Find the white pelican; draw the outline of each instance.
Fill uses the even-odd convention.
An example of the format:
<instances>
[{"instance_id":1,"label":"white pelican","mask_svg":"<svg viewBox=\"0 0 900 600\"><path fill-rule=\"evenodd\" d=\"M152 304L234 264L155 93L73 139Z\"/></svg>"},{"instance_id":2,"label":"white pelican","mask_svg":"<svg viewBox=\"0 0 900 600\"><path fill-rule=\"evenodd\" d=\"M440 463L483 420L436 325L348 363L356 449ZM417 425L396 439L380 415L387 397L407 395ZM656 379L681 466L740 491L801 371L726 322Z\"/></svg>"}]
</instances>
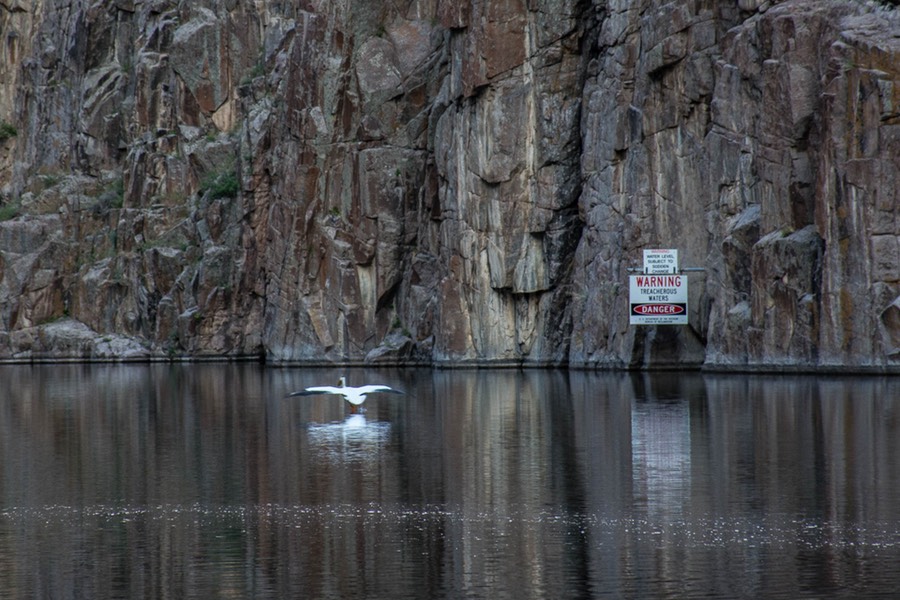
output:
<instances>
[{"instance_id":1,"label":"white pelican","mask_svg":"<svg viewBox=\"0 0 900 600\"><path fill-rule=\"evenodd\" d=\"M341 376L337 387L333 386L318 386L308 387L302 390L290 393L288 397L309 395L328 394L340 395L352 405L351 411L356 412L366 399L367 394L379 392L400 394L404 393L384 385L367 385L356 387L346 385L346 377Z\"/></svg>"}]
</instances>

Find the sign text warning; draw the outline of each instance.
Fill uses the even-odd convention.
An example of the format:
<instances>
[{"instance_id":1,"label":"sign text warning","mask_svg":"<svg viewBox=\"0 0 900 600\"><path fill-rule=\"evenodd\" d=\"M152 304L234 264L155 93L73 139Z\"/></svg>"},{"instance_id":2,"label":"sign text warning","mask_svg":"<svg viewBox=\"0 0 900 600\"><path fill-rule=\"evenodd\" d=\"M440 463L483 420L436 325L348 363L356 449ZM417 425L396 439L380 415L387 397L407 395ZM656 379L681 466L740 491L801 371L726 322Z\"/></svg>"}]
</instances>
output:
<instances>
[{"instance_id":1,"label":"sign text warning","mask_svg":"<svg viewBox=\"0 0 900 600\"><path fill-rule=\"evenodd\" d=\"M687 277L680 275L637 275L629 277L630 283L630 324L647 325L688 324L688 290Z\"/></svg>"}]
</instances>

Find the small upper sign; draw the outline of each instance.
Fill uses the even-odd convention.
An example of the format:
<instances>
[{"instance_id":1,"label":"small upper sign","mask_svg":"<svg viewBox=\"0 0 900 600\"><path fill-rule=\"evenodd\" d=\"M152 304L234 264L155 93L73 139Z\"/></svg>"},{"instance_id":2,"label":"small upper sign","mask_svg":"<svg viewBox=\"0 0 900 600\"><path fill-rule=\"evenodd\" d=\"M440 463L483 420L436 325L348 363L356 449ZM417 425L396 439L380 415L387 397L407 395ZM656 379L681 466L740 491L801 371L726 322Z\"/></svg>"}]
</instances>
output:
<instances>
[{"instance_id":1,"label":"small upper sign","mask_svg":"<svg viewBox=\"0 0 900 600\"><path fill-rule=\"evenodd\" d=\"M678 272L678 249L645 249L643 252L643 269L645 274L670 274Z\"/></svg>"}]
</instances>

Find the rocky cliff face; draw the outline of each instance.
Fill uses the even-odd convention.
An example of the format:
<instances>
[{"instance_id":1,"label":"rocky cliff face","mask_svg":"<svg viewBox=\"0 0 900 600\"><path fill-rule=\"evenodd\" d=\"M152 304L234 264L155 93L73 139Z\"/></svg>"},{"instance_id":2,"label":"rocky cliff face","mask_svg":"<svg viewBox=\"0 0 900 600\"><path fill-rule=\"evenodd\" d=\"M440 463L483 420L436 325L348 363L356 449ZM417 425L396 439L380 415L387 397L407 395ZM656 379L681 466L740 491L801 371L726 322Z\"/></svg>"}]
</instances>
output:
<instances>
[{"instance_id":1,"label":"rocky cliff face","mask_svg":"<svg viewBox=\"0 0 900 600\"><path fill-rule=\"evenodd\" d=\"M596 367L701 366L729 368L833 367L900 371L900 180L900 11L887 4L857 1L461 0L243 2L237 0L0 1L0 359L258 357L274 362L417 361L438 363L549 364ZM690 326L629 326L627 269L640 266L643 248L679 248L681 265L706 268L690 275Z\"/></svg>"}]
</instances>

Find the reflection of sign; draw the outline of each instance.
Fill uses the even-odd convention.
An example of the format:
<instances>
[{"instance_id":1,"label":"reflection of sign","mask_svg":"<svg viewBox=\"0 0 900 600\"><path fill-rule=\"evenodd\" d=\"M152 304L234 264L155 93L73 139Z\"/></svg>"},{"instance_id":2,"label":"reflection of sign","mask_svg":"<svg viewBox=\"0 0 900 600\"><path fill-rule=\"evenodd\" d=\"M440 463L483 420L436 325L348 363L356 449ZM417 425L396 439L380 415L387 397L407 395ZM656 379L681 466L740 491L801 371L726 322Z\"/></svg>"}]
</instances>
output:
<instances>
[{"instance_id":1,"label":"reflection of sign","mask_svg":"<svg viewBox=\"0 0 900 600\"><path fill-rule=\"evenodd\" d=\"M629 277L630 283L630 325L645 325L688 324L688 285L687 278L682 275L638 275Z\"/></svg>"},{"instance_id":2,"label":"reflection of sign","mask_svg":"<svg viewBox=\"0 0 900 600\"><path fill-rule=\"evenodd\" d=\"M678 249L645 249L643 252L643 269L645 274L672 274L678 271Z\"/></svg>"}]
</instances>

